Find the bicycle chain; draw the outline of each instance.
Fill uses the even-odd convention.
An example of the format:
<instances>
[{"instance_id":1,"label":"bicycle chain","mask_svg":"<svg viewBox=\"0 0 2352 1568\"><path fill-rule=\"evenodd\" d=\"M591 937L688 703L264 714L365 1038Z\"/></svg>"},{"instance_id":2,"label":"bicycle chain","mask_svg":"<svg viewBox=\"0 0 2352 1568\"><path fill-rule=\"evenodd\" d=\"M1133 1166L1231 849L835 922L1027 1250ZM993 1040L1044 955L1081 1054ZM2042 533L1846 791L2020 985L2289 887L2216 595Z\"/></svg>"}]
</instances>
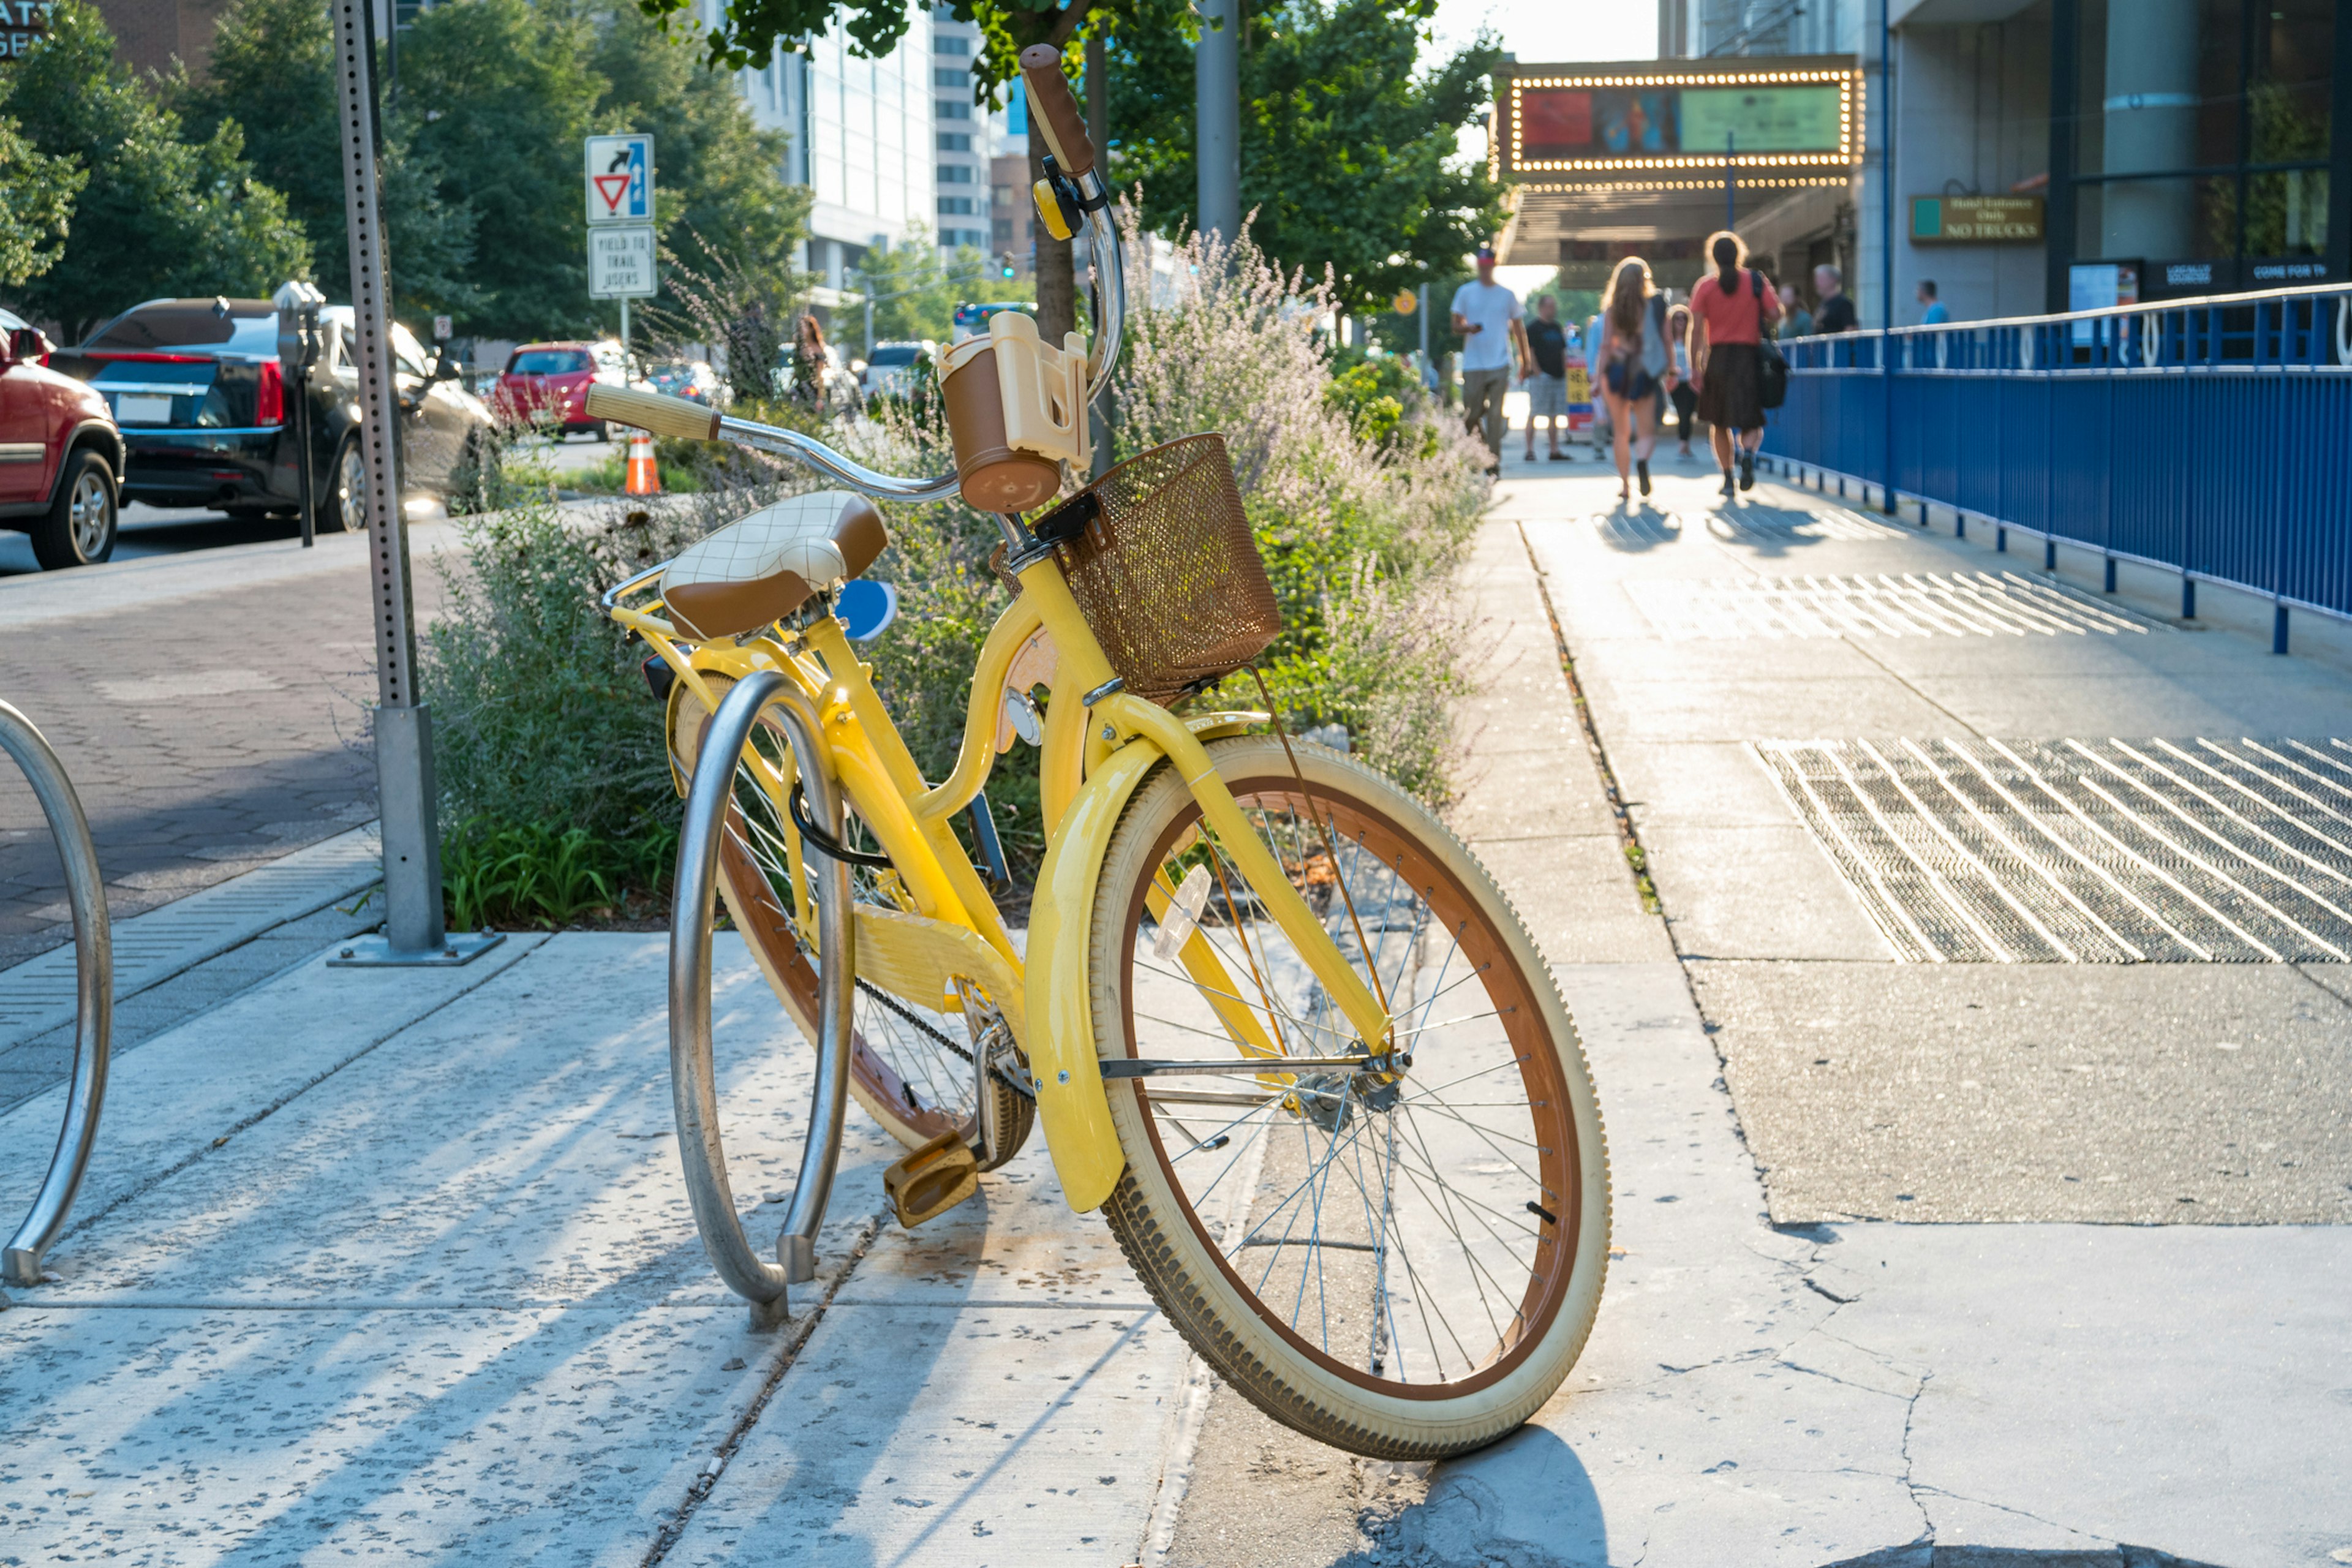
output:
<instances>
[{"instance_id":1,"label":"bicycle chain","mask_svg":"<svg viewBox=\"0 0 2352 1568\"><path fill-rule=\"evenodd\" d=\"M861 978L854 981L857 989L874 998L884 1007L938 1044L944 1047L970 1064L974 1060L971 1051L919 1017L898 999ZM991 1067L992 1076L1015 1092L1034 1101L1036 1098L1034 1083L1009 1074L1000 1065Z\"/></svg>"}]
</instances>

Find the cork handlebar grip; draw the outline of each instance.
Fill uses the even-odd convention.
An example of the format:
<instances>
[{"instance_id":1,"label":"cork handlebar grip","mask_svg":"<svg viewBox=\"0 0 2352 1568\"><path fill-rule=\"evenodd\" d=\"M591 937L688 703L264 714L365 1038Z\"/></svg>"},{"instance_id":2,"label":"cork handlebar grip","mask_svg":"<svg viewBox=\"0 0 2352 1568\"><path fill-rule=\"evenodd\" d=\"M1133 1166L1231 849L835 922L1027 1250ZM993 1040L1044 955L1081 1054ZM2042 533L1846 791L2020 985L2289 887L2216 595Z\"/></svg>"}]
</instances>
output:
<instances>
[{"instance_id":1,"label":"cork handlebar grip","mask_svg":"<svg viewBox=\"0 0 2352 1568\"><path fill-rule=\"evenodd\" d=\"M1061 170L1074 180L1093 168L1096 155L1076 100L1063 71L1061 51L1050 45L1039 44L1023 49L1017 57L1029 96L1032 121L1041 128Z\"/></svg>"},{"instance_id":2,"label":"cork handlebar grip","mask_svg":"<svg viewBox=\"0 0 2352 1568\"><path fill-rule=\"evenodd\" d=\"M709 440L717 438L720 415L699 403L638 389L619 387L599 383L591 385L585 397L585 412L592 417L638 427L654 434L686 439Z\"/></svg>"}]
</instances>

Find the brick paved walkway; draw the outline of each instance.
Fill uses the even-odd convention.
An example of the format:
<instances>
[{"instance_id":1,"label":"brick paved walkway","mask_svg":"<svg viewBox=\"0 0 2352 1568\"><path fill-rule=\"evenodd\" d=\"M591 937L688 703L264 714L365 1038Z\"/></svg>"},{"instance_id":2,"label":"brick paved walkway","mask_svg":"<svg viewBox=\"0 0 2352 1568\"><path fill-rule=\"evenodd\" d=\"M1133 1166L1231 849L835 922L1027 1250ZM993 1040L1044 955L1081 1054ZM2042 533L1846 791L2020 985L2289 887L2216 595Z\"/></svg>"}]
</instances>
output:
<instances>
[{"instance_id":1,"label":"brick paved walkway","mask_svg":"<svg viewBox=\"0 0 2352 1568\"><path fill-rule=\"evenodd\" d=\"M35 720L59 752L89 816L115 920L125 919L373 817L376 806L363 705L374 693L362 553L339 540L350 564L178 598L160 584L147 602L59 617L39 616L0 636L0 694ZM0 969L58 944L70 935L59 869L33 796L13 768L0 768ZM427 548L415 552L420 624L438 608L440 584ZM273 572L283 557L255 556L256 574ZM11 620L11 604L0 601L0 627Z\"/></svg>"}]
</instances>

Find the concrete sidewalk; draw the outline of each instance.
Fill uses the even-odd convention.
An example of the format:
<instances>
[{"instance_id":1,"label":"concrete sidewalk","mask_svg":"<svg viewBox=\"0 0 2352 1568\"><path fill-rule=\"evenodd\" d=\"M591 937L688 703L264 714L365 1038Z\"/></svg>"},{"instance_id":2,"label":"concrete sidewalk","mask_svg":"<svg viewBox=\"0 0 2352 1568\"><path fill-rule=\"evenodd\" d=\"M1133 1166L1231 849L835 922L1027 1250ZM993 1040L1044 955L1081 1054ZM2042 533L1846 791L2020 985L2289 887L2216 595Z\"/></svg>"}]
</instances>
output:
<instances>
[{"instance_id":1,"label":"concrete sidewalk","mask_svg":"<svg viewBox=\"0 0 2352 1568\"><path fill-rule=\"evenodd\" d=\"M1772 1221L1786 1165L1758 1157L1773 1129L1818 1121L1852 1139L1851 1102L1747 1066L1777 1051L1801 959L1749 963L1757 1007L1716 1016L1723 961L1691 951L1700 826L1675 836L1677 801L1756 811L1755 837L1798 836L1778 857L1721 861L1757 895L1716 927L1728 942L1801 904L1793 931L1878 932L1738 740L1711 742L1768 787L1761 797L1701 747L1685 795L1664 789L1671 724L1767 723L1780 697L1635 689L1660 645L1617 563L1656 563L1698 541L1622 532L1595 480L1518 478L1514 464L1470 577L1495 651L1489 690L1465 712L1474 780L1456 820L1509 889L1557 966L1599 1079L1614 1168L1616 1256L1598 1328L1569 1385L1521 1435L1435 1470L1363 1464L1292 1436L1201 1375L1092 1218L1069 1214L1036 1145L950 1216L912 1235L885 1222L877 1173L896 1150L855 1113L815 1285L782 1332L758 1336L708 1267L688 1212L671 1129L661 936L518 936L462 972L327 971L320 955L160 1035L120 1063L93 1174L45 1282L0 1317L0 1562L293 1563L373 1555L436 1562L1311 1564L2134 1563L2321 1564L2352 1560L2350 1230L2316 1226ZM736 1194L756 1238L772 1234L809 1089L809 1058L739 948L721 943L716 1037ZM1889 1059L1922 1080L1950 1067L1951 1046L1886 1010L1912 979L1979 970L2080 976L2095 966L1898 963L1884 945L1842 960L1877 1000L1832 1026L1845 1050L1890 1034ZM1895 1175L2013 1183L1974 1146L1948 1147L1932 1118L1873 1148ZM0 1193L30 1192L55 1137L58 1089L0 1116ZM1719 523L1772 551L1798 527L1859 531L1854 547L1931 548L1795 499L1796 521ZM2217 1080L2140 1127L2226 1129L2266 1104ZM1562 671L1560 638L1575 652L1601 744L1627 787L1621 818ZM1665 918L1644 908L1630 848L1657 875ZM2096 1120L2102 1079L2061 1080ZM1621 647L1595 632L1601 616L1632 616ZM1933 1086L1889 1100L1933 1113ZM2282 1063L2243 1065L2263 1093Z\"/></svg>"}]
</instances>

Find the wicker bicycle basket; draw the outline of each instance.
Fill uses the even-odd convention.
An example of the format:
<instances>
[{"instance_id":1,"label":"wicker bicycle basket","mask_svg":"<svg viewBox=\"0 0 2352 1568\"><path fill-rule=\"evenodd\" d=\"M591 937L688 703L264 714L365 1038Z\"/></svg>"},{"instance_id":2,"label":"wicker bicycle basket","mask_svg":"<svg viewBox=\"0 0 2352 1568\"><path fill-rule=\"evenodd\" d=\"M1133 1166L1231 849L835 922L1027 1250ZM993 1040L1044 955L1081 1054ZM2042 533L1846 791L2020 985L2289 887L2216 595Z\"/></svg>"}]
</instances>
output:
<instances>
[{"instance_id":1,"label":"wicker bicycle basket","mask_svg":"<svg viewBox=\"0 0 2352 1568\"><path fill-rule=\"evenodd\" d=\"M1060 537L1060 556L1074 597L1128 691L1164 705L1254 661L1280 632L1280 615L1264 563L1251 534L1222 436L1205 433L1160 446L1122 463L1037 523L1041 537Z\"/></svg>"}]
</instances>

